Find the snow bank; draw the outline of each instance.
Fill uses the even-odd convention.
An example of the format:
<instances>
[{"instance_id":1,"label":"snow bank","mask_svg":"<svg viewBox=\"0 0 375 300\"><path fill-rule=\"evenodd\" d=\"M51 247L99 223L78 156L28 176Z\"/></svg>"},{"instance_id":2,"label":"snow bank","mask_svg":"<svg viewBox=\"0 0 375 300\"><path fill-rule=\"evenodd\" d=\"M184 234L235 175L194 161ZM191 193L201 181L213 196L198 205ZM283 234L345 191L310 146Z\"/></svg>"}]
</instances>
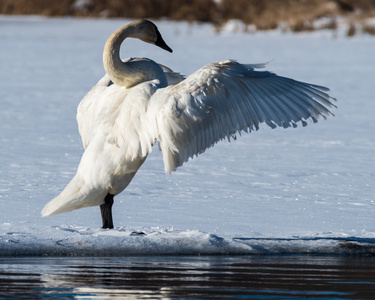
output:
<instances>
[{"instance_id":1,"label":"snow bank","mask_svg":"<svg viewBox=\"0 0 375 300\"><path fill-rule=\"evenodd\" d=\"M0 228L0 256L123 256L146 255L223 255L302 254L347 254L375 255L375 238L335 237L303 237L281 238L251 238L221 237L217 235L205 233L197 230L175 231L168 229L152 228L134 231L127 228L120 228L113 230L94 229L70 226L36 227L20 227L14 232L9 224L2 224Z\"/></svg>"},{"instance_id":2,"label":"snow bank","mask_svg":"<svg viewBox=\"0 0 375 300\"><path fill-rule=\"evenodd\" d=\"M113 230L108 230L84 228L80 228L68 226L58 226L43 228L19 228L21 232L4 232L6 224L2 226L3 233L0 237L0 256L14 256L33 255L42 256L47 255L58 256L62 255L77 256L113 256L136 255L172 255L223 254L232 254L245 253L250 247L233 240L227 240L212 234L208 234L197 231L190 231L176 232L169 230L151 229L135 232L126 228L121 228Z\"/></svg>"}]
</instances>

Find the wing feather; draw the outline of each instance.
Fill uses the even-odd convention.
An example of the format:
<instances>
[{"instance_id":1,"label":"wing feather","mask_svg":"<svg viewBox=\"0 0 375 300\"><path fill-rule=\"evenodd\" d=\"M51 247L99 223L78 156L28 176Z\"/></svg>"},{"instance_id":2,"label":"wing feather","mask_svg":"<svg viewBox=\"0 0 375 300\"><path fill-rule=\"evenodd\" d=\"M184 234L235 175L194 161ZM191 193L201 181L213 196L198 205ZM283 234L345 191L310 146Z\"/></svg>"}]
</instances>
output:
<instances>
[{"instance_id":1,"label":"wing feather","mask_svg":"<svg viewBox=\"0 0 375 300\"><path fill-rule=\"evenodd\" d=\"M155 103L157 135L163 155L166 173L170 173L194 156L200 154L220 140L226 138L234 138L243 131L248 132L259 129L260 123L265 123L272 128L278 127L296 127L300 121L304 127L310 118L315 123L319 117L325 118L332 114L328 109L333 106L331 97L326 93L329 89L317 85L301 82L266 71L258 71L254 69L264 67L264 64L254 65L243 65L231 60L207 65L176 85L159 90L155 93L153 102Z\"/></svg>"},{"instance_id":2,"label":"wing feather","mask_svg":"<svg viewBox=\"0 0 375 300\"><path fill-rule=\"evenodd\" d=\"M253 85L258 86L262 99L262 101L266 103L268 99L268 101L271 109L273 113L273 117L271 114L271 122L273 122L277 125L286 128L291 126L290 121L293 120L293 113L290 112L287 104L283 101L282 94L274 93L271 88L272 84L272 81L269 81L266 86L260 82L255 82Z\"/></svg>"},{"instance_id":3,"label":"wing feather","mask_svg":"<svg viewBox=\"0 0 375 300\"><path fill-rule=\"evenodd\" d=\"M304 127L308 124L304 121L311 116L311 110L313 109L310 104L306 102L305 95L301 94L290 89L289 85L281 86L276 82L269 88L273 88L275 92L280 94L280 98L288 105L290 105L291 109L295 112L295 116L291 120L295 123L301 121ZM287 95L282 93L286 86L290 91Z\"/></svg>"}]
</instances>

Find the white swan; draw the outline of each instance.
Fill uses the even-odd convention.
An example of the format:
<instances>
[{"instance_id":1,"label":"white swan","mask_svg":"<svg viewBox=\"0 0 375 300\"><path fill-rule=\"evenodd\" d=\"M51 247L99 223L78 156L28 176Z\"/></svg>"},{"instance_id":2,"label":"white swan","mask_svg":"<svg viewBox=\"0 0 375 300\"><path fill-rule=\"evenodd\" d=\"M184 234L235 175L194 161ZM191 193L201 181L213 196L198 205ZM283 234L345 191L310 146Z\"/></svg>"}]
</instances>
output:
<instances>
[{"instance_id":1,"label":"white swan","mask_svg":"<svg viewBox=\"0 0 375 300\"><path fill-rule=\"evenodd\" d=\"M200 69L185 79L178 74L146 58L121 61L119 54L120 47L125 38L137 38L172 52L163 40L156 26L151 21L141 20L124 26L111 35L105 45L103 59L106 74L83 99L78 108L77 119L80 133L85 150L75 176L61 194L46 204L42 211L43 216L53 215L85 207L100 205L102 216L103 228L113 228L111 209L114 197L125 189L152 149L153 144L158 140L162 152L166 173L170 173L190 158L203 152L220 140L231 137L239 132L257 130L262 122L273 128L277 126L294 128L299 121L304 127L308 118L315 122L321 116L325 118L332 113L327 108L333 105L327 88L290 79L265 71L254 70L265 66L263 64L247 65L228 60L210 64Z\"/></svg>"}]
</instances>

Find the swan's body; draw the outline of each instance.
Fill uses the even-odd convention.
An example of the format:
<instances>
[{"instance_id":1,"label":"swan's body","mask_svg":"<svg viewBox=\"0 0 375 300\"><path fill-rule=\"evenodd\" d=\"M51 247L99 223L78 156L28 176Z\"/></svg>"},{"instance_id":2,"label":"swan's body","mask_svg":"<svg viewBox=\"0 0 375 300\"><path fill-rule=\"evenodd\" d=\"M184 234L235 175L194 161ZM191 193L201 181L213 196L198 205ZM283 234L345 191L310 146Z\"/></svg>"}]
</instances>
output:
<instances>
[{"instance_id":1,"label":"swan's body","mask_svg":"<svg viewBox=\"0 0 375 300\"><path fill-rule=\"evenodd\" d=\"M264 122L271 127L295 127L300 120L306 126L306 120L311 118L315 123L320 116L325 117L331 114L327 108L332 105L326 88L281 77L266 71L262 72L254 70L265 65L245 65L232 61L224 61L207 65L185 79L176 73L148 59L134 59L122 61L119 55L120 46L125 38L132 37L157 45L168 51L173 52L162 39L155 25L149 21L140 20L118 29L108 40L104 48L103 61L107 73L84 98L78 108L77 119L82 140L85 150L75 176L61 194L46 205L42 212L43 216L56 214L90 206L100 205L102 210L103 228L113 228L111 212L113 197L125 189L152 149L153 144L158 140L162 151L166 173L170 173L190 158L203 152L220 140L242 131L258 130L260 123Z\"/></svg>"}]
</instances>

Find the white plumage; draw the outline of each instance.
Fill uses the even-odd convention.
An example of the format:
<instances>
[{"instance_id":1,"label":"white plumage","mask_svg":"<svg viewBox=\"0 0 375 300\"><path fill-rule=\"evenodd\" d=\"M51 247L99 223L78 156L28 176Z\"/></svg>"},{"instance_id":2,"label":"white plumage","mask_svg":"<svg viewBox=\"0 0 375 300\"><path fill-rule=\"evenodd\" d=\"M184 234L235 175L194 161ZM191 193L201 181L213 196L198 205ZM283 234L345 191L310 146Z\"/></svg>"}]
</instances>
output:
<instances>
[{"instance_id":1,"label":"white plumage","mask_svg":"<svg viewBox=\"0 0 375 300\"><path fill-rule=\"evenodd\" d=\"M78 108L77 119L82 140L85 150L75 176L62 193L46 205L42 212L43 216L61 213L88 206L104 205L106 195L116 195L125 189L152 149L153 144L158 140L162 152L166 172L170 174L190 158L201 153L222 139L230 137L241 131L259 130L259 124L264 123L271 127L295 127L299 121L304 127L308 118L314 122L331 114L327 107L333 106L327 88L282 77L270 72L255 70L264 67L264 64L246 65L227 60L207 65L186 78L148 59L133 59L121 61L119 55L120 45L126 37L138 38L172 52L162 39L155 25L149 21L140 20L118 29L107 41L103 55L104 65L107 73L84 98Z\"/></svg>"}]
</instances>

